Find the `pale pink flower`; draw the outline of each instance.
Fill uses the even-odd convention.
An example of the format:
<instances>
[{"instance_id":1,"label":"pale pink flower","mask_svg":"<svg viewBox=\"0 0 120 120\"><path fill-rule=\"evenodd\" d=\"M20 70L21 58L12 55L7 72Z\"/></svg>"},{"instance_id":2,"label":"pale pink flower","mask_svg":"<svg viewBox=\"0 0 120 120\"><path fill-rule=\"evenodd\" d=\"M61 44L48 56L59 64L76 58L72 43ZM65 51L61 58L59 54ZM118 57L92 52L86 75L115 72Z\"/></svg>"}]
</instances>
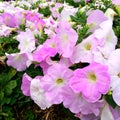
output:
<instances>
[{"instance_id":1,"label":"pale pink flower","mask_svg":"<svg viewBox=\"0 0 120 120\"><path fill-rule=\"evenodd\" d=\"M10 35L11 31L12 31L11 28L3 24L4 25L0 25L0 36L6 36Z\"/></svg>"},{"instance_id":2,"label":"pale pink flower","mask_svg":"<svg viewBox=\"0 0 120 120\"><path fill-rule=\"evenodd\" d=\"M58 21L69 21L70 19L71 14L73 17L75 14L78 10L79 9L72 6L70 6L66 4L64 4L64 7L61 13L59 19L58 17Z\"/></svg>"},{"instance_id":3,"label":"pale pink flower","mask_svg":"<svg viewBox=\"0 0 120 120\"><path fill-rule=\"evenodd\" d=\"M44 109L48 108L52 105L46 98L44 90L41 88L41 79L35 78L31 81L30 88L30 96L32 99L40 108L44 110Z\"/></svg>"},{"instance_id":4,"label":"pale pink flower","mask_svg":"<svg viewBox=\"0 0 120 120\"><path fill-rule=\"evenodd\" d=\"M29 59L28 58L27 54L25 53L15 53L11 54L6 54L7 58L8 58L7 63L8 66L11 66L15 68L16 69L18 70L16 71L24 71L27 67L27 63Z\"/></svg>"},{"instance_id":5,"label":"pale pink flower","mask_svg":"<svg viewBox=\"0 0 120 120\"><path fill-rule=\"evenodd\" d=\"M118 0L112 0L112 3L120 6L120 1Z\"/></svg>"},{"instance_id":6,"label":"pale pink flower","mask_svg":"<svg viewBox=\"0 0 120 120\"><path fill-rule=\"evenodd\" d=\"M53 7L51 4L50 9L51 13L52 11L52 16L55 18L59 18L60 17L59 8L63 6L62 5L61 3L55 3L55 5Z\"/></svg>"},{"instance_id":7,"label":"pale pink flower","mask_svg":"<svg viewBox=\"0 0 120 120\"><path fill-rule=\"evenodd\" d=\"M44 76L41 82L42 89L45 91L45 94L48 100L53 104L58 104L62 102L63 100L62 92L64 87L68 85L68 82L73 74L72 70L68 69L66 66L59 64L55 63L57 64L55 64L48 68L47 72Z\"/></svg>"},{"instance_id":8,"label":"pale pink flower","mask_svg":"<svg viewBox=\"0 0 120 120\"><path fill-rule=\"evenodd\" d=\"M91 14L88 16L87 21L87 22L90 26L90 27L89 31L92 32L98 28L99 28L99 25L103 22L107 20L107 18L104 14L103 11L99 10L93 10Z\"/></svg>"},{"instance_id":9,"label":"pale pink flower","mask_svg":"<svg viewBox=\"0 0 120 120\"><path fill-rule=\"evenodd\" d=\"M18 49L19 48L21 52L26 52L27 53L28 52L29 53L33 51L36 47L35 46L35 38L33 33L31 33L33 32L29 30L29 31L24 32L20 32L17 36L17 40L19 41Z\"/></svg>"},{"instance_id":10,"label":"pale pink flower","mask_svg":"<svg viewBox=\"0 0 120 120\"><path fill-rule=\"evenodd\" d=\"M107 103L106 102L102 110L101 111L100 120L117 120L115 119L114 118L111 111L110 110L109 104Z\"/></svg>"},{"instance_id":11,"label":"pale pink flower","mask_svg":"<svg viewBox=\"0 0 120 120\"><path fill-rule=\"evenodd\" d=\"M0 25L4 24L3 23L3 19L0 15Z\"/></svg>"},{"instance_id":12,"label":"pale pink flower","mask_svg":"<svg viewBox=\"0 0 120 120\"><path fill-rule=\"evenodd\" d=\"M73 51L73 49L77 41L78 37L78 36L77 32L73 29L71 27L69 23L65 21L61 21L63 22L60 22L56 31L57 35L56 33L56 39L58 51L62 56L68 58L72 55Z\"/></svg>"},{"instance_id":13,"label":"pale pink flower","mask_svg":"<svg viewBox=\"0 0 120 120\"><path fill-rule=\"evenodd\" d=\"M120 57L120 49L116 49L116 50L112 52L108 60L109 74L110 72L111 78L111 90L113 91L112 94L113 98L116 103L116 104L120 105L120 86L119 88L120 84L120 59L119 61Z\"/></svg>"},{"instance_id":14,"label":"pale pink flower","mask_svg":"<svg viewBox=\"0 0 120 120\"><path fill-rule=\"evenodd\" d=\"M44 44L39 46L38 47L34 52L33 55L33 60L39 62L40 62L47 59L47 58L55 56L57 52L56 47L56 42L54 38L53 36L53 38L46 40Z\"/></svg>"},{"instance_id":15,"label":"pale pink flower","mask_svg":"<svg viewBox=\"0 0 120 120\"><path fill-rule=\"evenodd\" d=\"M21 12L16 12L14 16L16 20L17 25L20 25L25 24L25 15Z\"/></svg>"},{"instance_id":16,"label":"pale pink flower","mask_svg":"<svg viewBox=\"0 0 120 120\"><path fill-rule=\"evenodd\" d=\"M117 37L116 37L114 32L112 28L112 21L110 20L106 20L108 21L105 21L100 24L100 28L94 31L96 32L93 33L96 39L98 40L99 46L97 47L98 49L105 58L108 58L112 51L114 51L117 43Z\"/></svg>"},{"instance_id":17,"label":"pale pink flower","mask_svg":"<svg viewBox=\"0 0 120 120\"><path fill-rule=\"evenodd\" d=\"M22 80L21 89L24 95L26 96L30 96L30 86L32 79L32 78L25 73L22 78Z\"/></svg>"},{"instance_id":18,"label":"pale pink flower","mask_svg":"<svg viewBox=\"0 0 120 120\"><path fill-rule=\"evenodd\" d=\"M3 12L5 13L1 13L3 14L1 15L3 19L4 24L8 26L9 27L16 27L17 25L16 19L15 19L14 15L10 14L11 13Z\"/></svg>"},{"instance_id":19,"label":"pale pink flower","mask_svg":"<svg viewBox=\"0 0 120 120\"><path fill-rule=\"evenodd\" d=\"M39 15L36 13L29 11L26 13L26 19L32 22L34 22L39 20Z\"/></svg>"},{"instance_id":20,"label":"pale pink flower","mask_svg":"<svg viewBox=\"0 0 120 120\"><path fill-rule=\"evenodd\" d=\"M72 77L70 82L70 86L73 90L73 91L77 93L81 92L83 96L86 100L90 102L94 102L98 101L101 97L102 94L106 94L108 91L110 87L110 76L108 72L108 67L98 63L92 62L94 63L92 63L88 66L84 68L75 70L74 72L74 76Z\"/></svg>"},{"instance_id":21,"label":"pale pink flower","mask_svg":"<svg viewBox=\"0 0 120 120\"><path fill-rule=\"evenodd\" d=\"M92 62L93 60L93 51L96 51L97 49L98 42L94 36L95 35L90 35L90 36L83 40L82 42L75 46L72 56L71 55L70 59L72 62L72 63L87 62Z\"/></svg>"},{"instance_id":22,"label":"pale pink flower","mask_svg":"<svg viewBox=\"0 0 120 120\"><path fill-rule=\"evenodd\" d=\"M91 103L87 101L82 97L81 93L75 93L68 85L66 88L65 86L63 93L62 92L63 96L63 105L67 108L69 108L71 112L76 113L80 113L84 115L92 114L92 113L96 116L98 116L100 112L100 108L103 106L103 102L102 100L100 101L94 102L96 103Z\"/></svg>"},{"instance_id":23,"label":"pale pink flower","mask_svg":"<svg viewBox=\"0 0 120 120\"><path fill-rule=\"evenodd\" d=\"M110 109L115 120L120 120L120 107L118 106L115 108L110 107Z\"/></svg>"}]
</instances>

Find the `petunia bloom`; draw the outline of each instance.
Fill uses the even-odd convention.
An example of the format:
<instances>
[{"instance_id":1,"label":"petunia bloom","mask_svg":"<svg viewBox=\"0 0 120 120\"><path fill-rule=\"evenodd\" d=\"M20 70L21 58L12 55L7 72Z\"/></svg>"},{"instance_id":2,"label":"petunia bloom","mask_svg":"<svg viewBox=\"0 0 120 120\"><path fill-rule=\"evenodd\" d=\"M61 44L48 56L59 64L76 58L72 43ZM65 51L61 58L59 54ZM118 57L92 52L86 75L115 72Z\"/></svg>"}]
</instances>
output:
<instances>
[{"instance_id":1,"label":"petunia bloom","mask_svg":"<svg viewBox=\"0 0 120 120\"><path fill-rule=\"evenodd\" d=\"M76 93L68 86L66 87L65 87L62 94L63 94L63 104L66 108L70 109L70 111L77 114L78 113L80 113L84 115L91 114L93 113L95 116L98 116L100 112L100 108L104 105L103 102L104 104L103 100L98 101L94 103L89 102L84 99L81 94L82 93Z\"/></svg>"},{"instance_id":2,"label":"petunia bloom","mask_svg":"<svg viewBox=\"0 0 120 120\"><path fill-rule=\"evenodd\" d=\"M35 78L31 81L30 88L30 96L32 99L40 108L44 110L44 109L48 108L52 105L46 98L44 90L41 88L41 79Z\"/></svg>"},{"instance_id":3,"label":"petunia bloom","mask_svg":"<svg viewBox=\"0 0 120 120\"><path fill-rule=\"evenodd\" d=\"M4 24L8 26L9 27L16 27L17 25L17 23L15 17L11 14L7 12L3 12L5 13L1 13L3 14L1 15L3 19Z\"/></svg>"},{"instance_id":4,"label":"petunia bloom","mask_svg":"<svg viewBox=\"0 0 120 120\"><path fill-rule=\"evenodd\" d=\"M24 95L26 96L30 96L30 86L32 79L32 78L25 73L22 78L22 80L21 89Z\"/></svg>"},{"instance_id":5,"label":"petunia bloom","mask_svg":"<svg viewBox=\"0 0 120 120\"><path fill-rule=\"evenodd\" d=\"M120 6L120 1L118 0L112 0L112 3Z\"/></svg>"},{"instance_id":6,"label":"petunia bloom","mask_svg":"<svg viewBox=\"0 0 120 120\"><path fill-rule=\"evenodd\" d=\"M42 89L45 91L45 94L48 100L53 104L58 104L62 102L63 100L62 92L64 87L68 85L68 82L73 74L73 71L69 69L64 65L62 65L57 63L48 68L47 72L42 79L41 84Z\"/></svg>"},{"instance_id":7,"label":"petunia bloom","mask_svg":"<svg viewBox=\"0 0 120 120\"><path fill-rule=\"evenodd\" d=\"M12 54L6 54L7 58L8 58L7 63L8 66L11 66L15 68L16 69L18 70L16 71L24 71L28 66L28 61L29 61L28 57L26 53L14 53Z\"/></svg>"},{"instance_id":8,"label":"petunia bloom","mask_svg":"<svg viewBox=\"0 0 120 120\"><path fill-rule=\"evenodd\" d=\"M56 41L58 49L58 53L60 53L63 57L68 58L72 55L73 51L73 49L77 41L78 37L78 36L77 32L73 29L71 27L69 23L65 21L61 21L63 22L60 22L56 31L57 35L56 33Z\"/></svg>"},{"instance_id":9,"label":"petunia bloom","mask_svg":"<svg viewBox=\"0 0 120 120\"><path fill-rule=\"evenodd\" d=\"M107 18L101 10L96 10L92 11L92 13L88 16L87 21L87 22L90 26L90 27L89 31L92 32L98 28L99 28L99 25L103 22L107 20Z\"/></svg>"},{"instance_id":10,"label":"petunia bloom","mask_svg":"<svg viewBox=\"0 0 120 120\"><path fill-rule=\"evenodd\" d=\"M120 59L119 61L120 55L120 49L116 49L116 50L112 52L108 60L109 74L110 72L111 78L111 90L113 91L112 94L113 98L116 103L116 104L120 106L120 86L119 88L120 84Z\"/></svg>"},{"instance_id":11,"label":"petunia bloom","mask_svg":"<svg viewBox=\"0 0 120 120\"><path fill-rule=\"evenodd\" d=\"M34 35L31 31L28 31L24 32L20 32L18 36L17 34L17 39L19 42L18 48L19 48L21 52L25 52L28 53L32 52L35 48L35 39Z\"/></svg>"},{"instance_id":12,"label":"petunia bloom","mask_svg":"<svg viewBox=\"0 0 120 120\"><path fill-rule=\"evenodd\" d=\"M70 86L73 90L73 91L77 93L81 92L83 96L86 100L90 102L94 102L98 101L101 97L102 94L106 94L108 91L110 87L110 76L108 72L108 67L98 63L92 62L94 63L92 63L88 66L84 68L75 70L74 73L74 74L70 81Z\"/></svg>"}]
</instances>

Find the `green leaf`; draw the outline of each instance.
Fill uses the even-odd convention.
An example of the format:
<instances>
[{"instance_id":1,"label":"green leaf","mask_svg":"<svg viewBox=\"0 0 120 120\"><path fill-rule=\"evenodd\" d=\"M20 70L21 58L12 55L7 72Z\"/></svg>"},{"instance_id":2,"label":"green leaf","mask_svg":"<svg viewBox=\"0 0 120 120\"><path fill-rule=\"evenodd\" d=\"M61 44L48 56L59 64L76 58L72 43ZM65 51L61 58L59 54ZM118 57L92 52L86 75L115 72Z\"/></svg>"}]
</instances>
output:
<instances>
[{"instance_id":1,"label":"green leaf","mask_svg":"<svg viewBox=\"0 0 120 120\"><path fill-rule=\"evenodd\" d=\"M117 106L113 99L111 94L107 94L106 96L105 94L105 98L109 105L110 105L114 108Z\"/></svg>"},{"instance_id":2,"label":"green leaf","mask_svg":"<svg viewBox=\"0 0 120 120\"><path fill-rule=\"evenodd\" d=\"M4 91L6 95L10 95L11 94L13 89L17 86L17 84L15 80L10 81L6 86L5 85Z\"/></svg>"},{"instance_id":3,"label":"green leaf","mask_svg":"<svg viewBox=\"0 0 120 120\"><path fill-rule=\"evenodd\" d=\"M2 91L0 91L0 102L1 104L4 97L4 92Z\"/></svg>"},{"instance_id":4,"label":"green leaf","mask_svg":"<svg viewBox=\"0 0 120 120\"><path fill-rule=\"evenodd\" d=\"M42 8L39 9L39 13L43 14L46 18L48 16L52 14L51 13L49 6Z\"/></svg>"}]
</instances>

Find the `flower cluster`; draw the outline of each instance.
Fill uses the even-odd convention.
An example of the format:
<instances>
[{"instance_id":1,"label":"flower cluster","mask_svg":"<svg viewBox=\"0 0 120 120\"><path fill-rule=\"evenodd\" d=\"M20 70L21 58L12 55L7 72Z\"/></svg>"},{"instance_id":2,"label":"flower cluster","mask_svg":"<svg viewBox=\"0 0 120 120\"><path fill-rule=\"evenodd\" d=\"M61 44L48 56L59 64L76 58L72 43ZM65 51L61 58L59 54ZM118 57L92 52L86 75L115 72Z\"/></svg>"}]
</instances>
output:
<instances>
[{"instance_id":1,"label":"flower cluster","mask_svg":"<svg viewBox=\"0 0 120 120\"><path fill-rule=\"evenodd\" d=\"M19 52L9 54L5 53L7 57L7 65L12 67L19 71L24 71L25 73L22 78L21 90L25 96L29 96L42 110L48 108L54 104L62 104L82 120L100 120L116 120L120 119L120 60L119 62L120 54L120 50L117 46L118 42L119 42L117 37L114 32L113 27L114 16L118 14L111 8L101 9L94 9L90 8L90 0L83 1L78 0L74 0L74 4L79 4L83 2L85 6L81 7L81 8L68 5L66 2L62 3L48 2L43 1L38 5L39 7L35 9L32 9L32 5L36 5L32 2L34 1L28 2L22 1L17 3L13 2L5 2L0 4L0 35L1 37L10 35L16 33L14 37L18 43L18 48ZM39 74L34 78L28 75L25 71L32 63L35 66L33 70L38 66L42 68L43 75ZM106 96L111 96L112 102L116 104L115 109L109 102ZM115 4L119 8L120 3L115 0L111 1L111 5ZM49 8L49 13L43 13L39 10ZM80 33L87 28L84 36ZM23 9L26 5L27 10ZM82 18L76 17L77 15ZM35 2L38 3L39 1Z\"/></svg>"}]
</instances>

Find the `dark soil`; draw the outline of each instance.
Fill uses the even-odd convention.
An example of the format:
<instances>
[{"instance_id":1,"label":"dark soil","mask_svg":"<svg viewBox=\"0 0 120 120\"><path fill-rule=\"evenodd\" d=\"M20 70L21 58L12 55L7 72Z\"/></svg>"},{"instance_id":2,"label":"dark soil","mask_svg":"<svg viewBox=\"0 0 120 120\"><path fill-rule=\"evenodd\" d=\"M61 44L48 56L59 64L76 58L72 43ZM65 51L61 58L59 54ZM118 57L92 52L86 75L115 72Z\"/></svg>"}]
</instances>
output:
<instances>
[{"instance_id":1,"label":"dark soil","mask_svg":"<svg viewBox=\"0 0 120 120\"><path fill-rule=\"evenodd\" d=\"M69 110L64 108L62 104L58 105L54 105L50 107L51 108L45 110L41 110L40 107L38 107L35 103L31 102L31 104L27 104L23 106L20 108L19 109L17 105L14 105L15 115L16 113L15 117L16 116L15 120L79 120L78 118L74 117L74 113L73 115Z\"/></svg>"}]
</instances>

